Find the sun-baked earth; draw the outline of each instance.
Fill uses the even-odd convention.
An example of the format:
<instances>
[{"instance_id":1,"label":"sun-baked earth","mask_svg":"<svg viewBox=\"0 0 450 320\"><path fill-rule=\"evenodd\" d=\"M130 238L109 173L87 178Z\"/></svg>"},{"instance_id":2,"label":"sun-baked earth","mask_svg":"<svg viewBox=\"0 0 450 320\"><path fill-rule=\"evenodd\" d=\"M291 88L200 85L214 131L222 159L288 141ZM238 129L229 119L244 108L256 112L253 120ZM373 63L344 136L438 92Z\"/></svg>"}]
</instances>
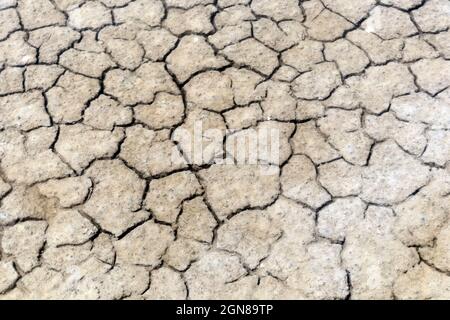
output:
<instances>
[{"instance_id":1,"label":"sun-baked earth","mask_svg":"<svg viewBox=\"0 0 450 320\"><path fill-rule=\"evenodd\" d=\"M0 0L0 299L450 299L450 0ZM260 127L279 131L279 160L263 164L220 164L215 161L225 152L206 152L195 159L189 157L190 144L182 139L200 120L207 129L216 129L220 139L205 139L204 144L214 144L212 150L229 151L229 145Z\"/></svg>"}]
</instances>

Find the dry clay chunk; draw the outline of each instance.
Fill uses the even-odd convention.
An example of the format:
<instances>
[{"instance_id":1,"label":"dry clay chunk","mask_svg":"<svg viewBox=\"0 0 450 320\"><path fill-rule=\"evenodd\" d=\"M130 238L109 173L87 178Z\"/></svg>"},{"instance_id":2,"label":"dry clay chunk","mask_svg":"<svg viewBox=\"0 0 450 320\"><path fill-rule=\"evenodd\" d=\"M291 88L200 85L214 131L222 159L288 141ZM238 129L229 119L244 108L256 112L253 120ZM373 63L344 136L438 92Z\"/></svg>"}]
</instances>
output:
<instances>
[{"instance_id":1,"label":"dry clay chunk","mask_svg":"<svg viewBox=\"0 0 450 320\"><path fill-rule=\"evenodd\" d=\"M190 78L194 74L204 69L214 69L223 67L229 64L227 60L221 56L215 56L213 49L206 41L203 37L195 35L189 35L182 38L178 44L175 50L172 51L167 58L167 63L168 69L172 71L180 82L184 82Z\"/></svg>"},{"instance_id":2,"label":"dry clay chunk","mask_svg":"<svg viewBox=\"0 0 450 320\"><path fill-rule=\"evenodd\" d=\"M160 63L145 63L134 71L123 70L117 69L107 72L104 80L105 92L115 97L121 102L126 105L130 105L140 103L151 103L153 100L156 93L163 91L170 93L177 94L178 90L175 84L170 76L164 68L164 64Z\"/></svg>"},{"instance_id":3,"label":"dry clay chunk","mask_svg":"<svg viewBox=\"0 0 450 320\"><path fill-rule=\"evenodd\" d=\"M12 262L0 262L0 293L2 293L6 291L11 287L13 286L16 281L19 277L19 275L15 269Z\"/></svg>"},{"instance_id":4,"label":"dry clay chunk","mask_svg":"<svg viewBox=\"0 0 450 320\"><path fill-rule=\"evenodd\" d=\"M74 206L82 203L86 198L88 196L89 190L92 186L92 181L85 177L67 177L69 178L50 180L38 185L39 192L49 198L53 197L57 198L61 206L66 208Z\"/></svg>"},{"instance_id":5,"label":"dry clay chunk","mask_svg":"<svg viewBox=\"0 0 450 320\"><path fill-rule=\"evenodd\" d=\"M178 235L204 242L212 242L213 238L213 231L217 224L214 217L204 202L203 198L199 197L183 203L183 210L178 220Z\"/></svg>"},{"instance_id":6,"label":"dry clay chunk","mask_svg":"<svg viewBox=\"0 0 450 320\"><path fill-rule=\"evenodd\" d=\"M114 243L114 246L116 250L118 263L124 263L154 267L158 264L163 254L168 246L174 239L173 233L171 228L167 226L158 224L152 221L149 221L133 230L123 238Z\"/></svg>"},{"instance_id":7,"label":"dry clay chunk","mask_svg":"<svg viewBox=\"0 0 450 320\"><path fill-rule=\"evenodd\" d=\"M96 162L86 171L85 175L93 180L94 186L92 193L89 199L82 207L83 211L95 221L104 229L118 236L133 226L147 219L149 215L147 212L139 211L145 187L145 182L139 178L139 176L126 166L119 160L101 160Z\"/></svg>"},{"instance_id":8,"label":"dry clay chunk","mask_svg":"<svg viewBox=\"0 0 450 320\"><path fill-rule=\"evenodd\" d=\"M166 177L150 181L149 190L145 202L146 208L152 211L158 220L170 223L174 222L179 214L184 200L189 198L202 192L202 188L194 174L186 171L184 172L175 173Z\"/></svg>"},{"instance_id":9,"label":"dry clay chunk","mask_svg":"<svg viewBox=\"0 0 450 320\"><path fill-rule=\"evenodd\" d=\"M43 221L26 221L7 228L4 231L1 244L3 252L14 256L17 263L22 270L26 272L31 270L31 269L39 264L39 254L44 244L45 238L45 232L47 228L47 223Z\"/></svg>"},{"instance_id":10,"label":"dry clay chunk","mask_svg":"<svg viewBox=\"0 0 450 320\"><path fill-rule=\"evenodd\" d=\"M82 244L89 240L97 232L97 228L85 217L75 210L66 210L60 212L50 220L47 232L47 242L49 246L55 246L69 244L77 245L78 244Z\"/></svg>"},{"instance_id":11,"label":"dry clay chunk","mask_svg":"<svg viewBox=\"0 0 450 320\"><path fill-rule=\"evenodd\" d=\"M327 191L318 183L317 178L316 170L313 163L305 156L301 155L294 155L283 168L281 178L281 183L283 194L287 197L304 203L314 208L318 208L320 207L331 199L331 197Z\"/></svg>"},{"instance_id":12,"label":"dry clay chunk","mask_svg":"<svg viewBox=\"0 0 450 320\"><path fill-rule=\"evenodd\" d=\"M156 176L163 174L168 174L175 171L186 168L186 163L184 159L173 142L165 137L159 137L158 133L138 125L126 129L126 137L121 147L120 157L130 166L136 169L143 175L147 177Z\"/></svg>"},{"instance_id":13,"label":"dry clay chunk","mask_svg":"<svg viewBox=\"0 0 450 320\"><path fill-rule=\"evenodd\" d=\"M272 167L245 165L236 166L232 165L220 166L222 165L212 165L214 166L200 172L200 176L205 187L206 191L206 198L220 219L223 219L232 213L247 207L257 207L264 206L272 202L276 198L279 193L279 184L278 169ZM222 196L227 193L227 197Z\"/></svg>"},{"instance_id":14,"label":"dry clay chunk","mask_svg":"<svg viewBox=\"0 0 450 320\"><path fill-rule=\"evenodd\" d=\"M48 115L45 110L43 95L38 91L31 91L26 93L21 93L0 97L0 128L5 129L5 128L14 126L24 130L30 130L42 126L50 126L50 120Z\"/></svg>"},{"instance_id":15,"label":"dry clay chunk","mask_svg":"<svg viewBox=\"0 0 450 320\"><path fill-rule=\"evenodd\" d=\"M428 183L429 175L429 169L423 165L416 159L402 151L393 141L387 141L375 146L368 166L363 171L362 176L363 180L362 193L362 198L367 201L380 204L391 204L398 203L404 200L414 192Z\"/></svg>"},{"instance_id":16,"label":"dry clay chunk","mask_svg":"<svg viewBox=\"0 0 450 320\"><path fill-rule=\"evenodd\" d=\"M229 59L240 65L247 66L253 68L266 76L270 75L273 71L278 65L278 60L276 52L270 49L259 42L253 39L248 39L233 45L231 45L222 50L222 53Z\"/></svg>"}]
</instances>

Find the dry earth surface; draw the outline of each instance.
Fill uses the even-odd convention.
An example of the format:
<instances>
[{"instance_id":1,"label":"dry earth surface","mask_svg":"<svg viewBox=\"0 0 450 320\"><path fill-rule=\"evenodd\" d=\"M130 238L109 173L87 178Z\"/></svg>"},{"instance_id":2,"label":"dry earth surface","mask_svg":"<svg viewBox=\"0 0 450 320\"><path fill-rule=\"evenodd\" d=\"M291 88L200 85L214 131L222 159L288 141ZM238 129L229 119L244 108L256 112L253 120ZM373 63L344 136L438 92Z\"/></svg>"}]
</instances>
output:
<instances>
[{"instance_id":1,"label":"dry earth surface","mask_svg":"<svg viewBox=\"0 0 450 320\"><path fill-rule=\"evenodd\" d=\"M0 0L0 299L450 299L450 0ZM260 127L279 131L279 160L260 158L258 164L217 164L234 139L244 138ZM182 139L200 120L205 128L216 129L220 139L206 137L203 156L190 159L190 143Z\"/></svg>"}]
</instances>

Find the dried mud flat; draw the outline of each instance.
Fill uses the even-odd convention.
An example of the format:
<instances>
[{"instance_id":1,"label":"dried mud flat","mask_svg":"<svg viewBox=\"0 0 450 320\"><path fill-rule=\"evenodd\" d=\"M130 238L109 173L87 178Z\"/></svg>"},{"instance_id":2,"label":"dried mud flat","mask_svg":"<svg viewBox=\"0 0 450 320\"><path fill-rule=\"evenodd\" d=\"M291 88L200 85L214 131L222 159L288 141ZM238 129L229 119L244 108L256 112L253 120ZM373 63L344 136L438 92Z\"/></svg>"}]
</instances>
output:
<instances>
[{"instance_id":1,"label":"dried mud flat","mask_svg":"<svg viewBox=\"0 0 450 320\"><path fill-rule=\"evenodd\" d=\"M0 0L0 299L450 299L450 1L444 0L59 0ZM277 132L276 159L257 154L258 163L239 163L231 145L263 128ZM200 124L216 136L203 135L201 154L192 154L192 143L185 139ZM225 154L236 161L223 164L218 161Z\"/></svg>"}]
</instances>

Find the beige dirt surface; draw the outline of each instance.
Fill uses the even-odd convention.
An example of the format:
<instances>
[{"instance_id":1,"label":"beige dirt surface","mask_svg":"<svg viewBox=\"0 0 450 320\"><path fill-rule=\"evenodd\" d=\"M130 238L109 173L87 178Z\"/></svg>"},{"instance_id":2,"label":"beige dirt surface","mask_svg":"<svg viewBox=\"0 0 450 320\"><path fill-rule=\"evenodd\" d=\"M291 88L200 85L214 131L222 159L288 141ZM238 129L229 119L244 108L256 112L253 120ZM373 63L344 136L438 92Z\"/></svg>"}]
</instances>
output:
<instances>
[{"instance_id":1,"label":"beige dirt surface","mask_svg":"<svg viewBox=\"0 0 450 320\"><path fill-rule=\"evenodd\" d=\"M450 0L0 0L0 299L450 299ZM271 133L267 140L259 132Z\"/></svg>"}]
</instances>

